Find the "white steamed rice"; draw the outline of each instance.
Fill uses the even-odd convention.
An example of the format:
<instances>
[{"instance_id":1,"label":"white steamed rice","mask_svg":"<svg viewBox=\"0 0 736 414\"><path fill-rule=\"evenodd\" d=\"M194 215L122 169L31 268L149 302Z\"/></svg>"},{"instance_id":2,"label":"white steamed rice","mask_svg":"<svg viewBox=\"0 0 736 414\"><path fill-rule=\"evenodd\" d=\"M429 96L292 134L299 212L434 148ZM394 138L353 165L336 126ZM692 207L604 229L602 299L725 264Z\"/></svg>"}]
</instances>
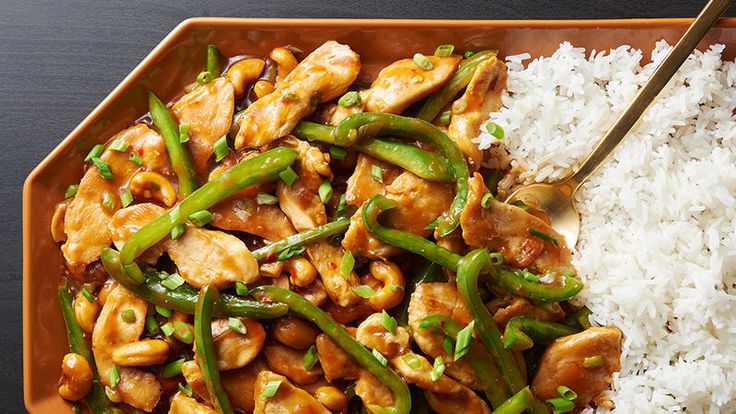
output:
<instances>
[{"instance_id":1,"label":"white steamed rice","mask_svg":"<svg viewBox=\"0 0 736 414\"><path fill-rule=\"evenodd\" d=\"M617 326L624 332L622 370L615 378L612 398L619 413L701 413L736 412L736 116L736 63L721 60L722 44L691 56L632 133L578 194L577 201L582 217L581 235L573 262L587 286L579 297L593 312L596 324ZM510 153L511 177L505 185L558 180L576 169L671 47L663 41L657 43L650 62L642 66L642 52L625 46L606 52L590 52L564 42L552 56L528 61L529 55L508 56L509 80L503 108L490 117L507 131L502 143ZM484 132L476 139L482 148L490 146L496 139Z\"/></svg>"}]
</instances>

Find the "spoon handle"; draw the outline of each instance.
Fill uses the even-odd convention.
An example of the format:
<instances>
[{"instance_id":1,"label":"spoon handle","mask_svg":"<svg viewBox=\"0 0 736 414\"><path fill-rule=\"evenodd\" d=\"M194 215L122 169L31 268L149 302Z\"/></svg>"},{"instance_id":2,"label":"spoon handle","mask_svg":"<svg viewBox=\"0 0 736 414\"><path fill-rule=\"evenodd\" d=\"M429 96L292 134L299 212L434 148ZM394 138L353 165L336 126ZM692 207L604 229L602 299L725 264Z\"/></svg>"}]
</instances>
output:
<instances>
[{"instance_id":1,"label":"spoon handle","mask_svg":"<svg viewBox=\"0 0 736 414\"><path fill-rule=\"evenodd\" d=\"M633 100L608 131L579 169L568 181L573 188L577 189L597 168L610 154L635 124L643 113L678 70L712 26L730 5L731 0L710 0L690 26L687 31L652 74Z\"/></svg>"}]
</instances>

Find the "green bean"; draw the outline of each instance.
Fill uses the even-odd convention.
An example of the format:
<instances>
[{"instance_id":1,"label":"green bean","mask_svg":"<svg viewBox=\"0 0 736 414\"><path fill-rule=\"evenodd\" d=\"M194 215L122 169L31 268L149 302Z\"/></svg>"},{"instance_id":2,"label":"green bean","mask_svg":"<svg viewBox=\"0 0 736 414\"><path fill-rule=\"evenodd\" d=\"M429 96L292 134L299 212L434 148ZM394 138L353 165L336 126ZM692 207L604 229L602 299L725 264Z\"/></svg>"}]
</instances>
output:
<instances>
[{"instance_id":1,"label":"green bean","mask_svg":"<svg viewBox=\"0 0 736 414\"><path fill-rule=\"evenodd\" d=\"M589 317L592 313L587 307L583 306L583 307L568 315L563 322L565 325L581 329L581 330L590 328L591 326Z\"/></svg>"},{"instance_id":2,"label":"green bean","mask_svg":"<svg viewBox=\"0 0 736 414\"><path fill-rule=\"evenodd\" d=\"M493 411L493 414L520 414L526 410L531 409L533 404L536 400L529 387L525 387L514 395ZM547 412L546 409L542 412Z\"/></svg>"},{"instance_id":3,"label":"green bean","mask_svg":"<svg viewBox=\"0 0 736 414\"><path fill-rule=\"evenodd\" d=\"M177 176L180 198L185 198L197 189L196 174L189 153L184 144L180 142L179 130L175 122L168 109L155 94L149 91L149 109L151 117L155 125L159 130L164 140L171 163L172 168Z\"/></svg>"},{"instance_id":4,"label":"green bean","mask_svg":"<svg viewBox=\"0 0 736 414\"><path fill-rule=\"evenodd\" d=\"M494 408L501 406L510 396L510 392L504 379L491 357L479 343L475 340L471 340L470 351L463 358L470 366L481 383L486 397ZM429 316L423 319L421 323L421 327L435 333L441 332L451 339L455 340L462 328L459 324L447 316L438 314Z\"/></svg>"},{"instance_id":5,"label":"green bean","mask_svg":"<svg viewBox=\"0 0 736 414\"><path fill-rule=\"evenodd\" d=\"M557 285L526 280L522 271L506 269L496 266L492 266L489 271L481 276L483 280L511 293L530 299L545 302L557 302L571 299L575 296L582 290L583 286L582 282L570 276L564 275L559 275L560 279Z\"/></svg>"},{"instance_id":6,"label":"green bean","mask_svg":"<svg viewBox=\"0 0 736 414\"><path fill-rule=\"evenodd\" d=\"M189 314L194 314L198 292L191 285L185 284L171 291L162 284L164 279L159 272L149 268L145 272L146 277L144 282L140 284L134 283L122 270L118 252L110 248L104 248L101 253L101 261L110 276L122 286L143 299L152 304ZM237 296L222 293L213 306L214 315L218 317L246 317L262 319L272 319L282 316L287 313L288 309L286 305L276 303L272 304L266 304L251 300L244 299Z\"/></svg>"},{"instance_id":7,"label":"green bean","mask_svg":"<svg viewBox=\"0 0 736 414\"><path fill-rule=\"evenodd\" d=\"M505 328L503 336L503 343L505 348L517 350L524 350L532 348L536 344L548 344L560 337L575 334L581 330L557 323L545 321L541 321L535 318L526 316L517 316L510 319Z\"/></svg>"},{"instance_id":8,"label":"green bean","mask_svg":"<svg viewBox=\"0 0 736 414\"><path fill-rule=\"evenodd\" d=\"M458 227L460 215L467 201L469 172L465 159L456 144L442 131L430 123L419 119L383 113L365 112L347 116L333 131L334 139L337 145L351 145L361 138L385 135L392 135L419 139L429 143L439 150L449 163L455 180L455 187L456 193L449 210L440 217L435 232L437 238L446 236Z\"/></svg>"},{"instance_id":9,"label":"green bean","mask_svg":"<svg viewBox=\"0 0 736 414\"><path fill-rule=\"evenodd\" d=\"M479 52L462 62L458 70L444 86L437 92L425 100L425 101L417 116L417 118L430 122L434 120L443 108L451 102L460 91L468 85L479 63L489 58L494 55L489 51Z\"/></svg>"},{"instance_id":10,"label":"green bean","mask_svg":"<svg viewBox=\"0 0 736 414\"><path fill-rule=\"evenodd\" d=\"M291 165L296 160L297 152L292 149L284 147L278 147L243 161L227 170L195 191L173 208L140 229L127 240L120 253L120 260L123 270L137 283L143 282L143 274L134 261L136 257L166 237L175 226L185 223L190 215L200 210L204 210L247 187L275 180L279 173Z\"/></svg>"},{"instance_id":11,"label":"green bean","mask_svg":"<svg viewBox=\"0 0 736 414\"><path fill-rule=\"evenodd\" d=\"M232 414L233 411L226 393L221 383L218 367L218 359L212 335L211 323L213 316L214 303L218 300L219 294L218 290L214 287L210 285L205 285L199 292L194 315L194 332L196 348L195 358L201 370L203 379L212 403L216 411L220 414Z\"/></svg>"},{"instance_id":12,"label":"green bean","mask_svg":"<svg viewBox=\"0 0 736 414\"><path fill-rule=\"evenodd\" d=\"M207 48L206 71L210 72L213 77L221 76L222 72L221 55L217 47L211 44Z\"/></svg>"},{"instance_id":13,"label":"green bean","mask_svg":"<svg viewBox=\"0 0 736 414\"><path fill-rule=\"evenodd\" d=\"M96 365L92 351L85 340L84 334L74 314L72 302L72 295L69 283L66 279L63 284L59 287L58 294L63 318L65 323L67 335L71 351L85 358L89 363L93 373L93 378L92 387L85 399L85 403L92 414L109 414L113 409L113 405L106 395L103 387L99 380Z\"/></svg>"},{"instance_id":14,"label":"green bean","mask_svg":"<svg viewBox=\"0 0 736 414\"><path fill-rule=\"evenodd\" d=\"M394 393L394 408L380 407L380 409L396 414L409 414L411 409L411 400L409 388L390 368L386 367L369 351L352 337L342 326L337 323L326 313L298 294L270 285L255 287L251 292L257 299L273 302L285 303L293 313L313 323L338 344L342 349L371 374Z\"/></svg>"},{"instance_id":15,"label":"green bean","mask_svg":"<svg viewBox=\"0 0 736 414\"><path fill-rule=\"evenodd\" d=\"M399 166L422 178L435 181L443 181L448 182L454 180L450 165L441 157L410 144L382 139L375 138L363 140L354 144L353 148L363 153L390 164ZM306 121L301 121L292 132L298 138L334 144L333 128L328 126Z\"/></svg>"},{"instance_id":16,"label":"green bean","mask_svg":"<svg viewBox=\"0 0 736 414\"><path fill-rule=\"evenodd\" d=\"M252 254L258 262L271 261L275 260L277 255L281 252L321 240L333 235L344 233L349 226L350 219L341 219L298 233L253 251Z\"/></svg>"}]
</instances>

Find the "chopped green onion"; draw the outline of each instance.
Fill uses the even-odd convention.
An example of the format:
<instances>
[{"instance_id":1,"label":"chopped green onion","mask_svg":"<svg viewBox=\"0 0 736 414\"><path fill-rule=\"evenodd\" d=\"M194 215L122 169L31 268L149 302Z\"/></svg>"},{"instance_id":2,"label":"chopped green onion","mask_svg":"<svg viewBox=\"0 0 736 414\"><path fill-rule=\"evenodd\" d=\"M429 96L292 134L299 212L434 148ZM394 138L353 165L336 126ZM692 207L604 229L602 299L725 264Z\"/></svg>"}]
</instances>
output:
<instances>
[{"instance_id":1,"label":"chopped green onion","mask_svg":"<svg viewBox=\"0 0 736 414\"><path fill-rule=\"evenodd\" d=\"M397 321L390 315L384 310L382 310L381 317L381 324L389 333L394 334L396 333Z\"/></svg>"},{"instance_id":2,"label":"chopped green onion","mask_svg":"<svg viewBox=\"0 0 736 414\"><path fill-rule=\"evenodd\" d=\"M576 276L575 272L571 271L565 271L560 274L566 277L576 277Z\"/></svg>"},{"instance_id":3,"label":"chopped green onion","mask_svg":"<svg viewBox=\"0 0 736 414\"><path fill-rule=\"evenodd\" d=\"M97 169L99 173L104 179L109 180L113 178L112 172L108 163L104 161L100 158L95 157L91 159L91 160L94 165Z\"/></svg>"},{"instance_id":4,"label":"chopped green onion","mask_svg":"<svg viewBox=\"0 0 736 414\"><path fill-rule=\"evenodd\" d=\"M583 363L583 367L590 368L597 367L603 364L603 356L601 355L596 355L594 356L584 358Z\"/></svg>"},{"instance_id":5,"label":"chopped green onion","mask_svg":"<svg viewBox=\"0 0 736 414\"><path fill-rule=\"evenodd\" d=\"M336 210L336 214L338 215L342 213L343 211L347 209L346 197L345 194L341 194L339 198L338 203Z\"/></svg>"},{"instance_id":6,"label":"chopped green onion","mask_svg":"<svg viewBox=\"0 0 736 414\"><path fill-rule=\"evenodd\" d=\"M505 133L502 127L494 122L490 121L486 123L485 128L488 133L493 136L499 140L503 140L505 136Z\"/></svg>"},{"instance_id":7,"label":"chopped green onion","mask_svg":"<svg viewBox=\"0 0 736 414\"><path fill-rule=\"evenodd\" d=\"M538 283L540 281L539 280L538 276L525 269L525 270L522 271L523 277L526 281L534 283Z\"/></svg>"},{"instance_id":8,"label":"chopped green onion","mask_svg":"<svg viewBox=\"0 0 736 414\"><path fill-rule=\"evenodd\" d=\"M561 414L566 413L572 411L575 407L574 403L569 400L559 397L561 398L557 398L547 399L546 402L552 406L553 410L552 409L553 414Z\"/></svg>"},{"instance_id":9,"label":"chopped green onion","mask_svg":"<svg viewBox=\"0 0 736 414\"><path fill-rule=\"evenodd\" d=\"M111 388L115 388L119 382L120 380L120 374L117 366L113 365L108 372L108 378L110 385Z\"/></svg>"},{"instance_id":10,"label":"chopped green onion","mask_svg":"<svg viewBox=\"0 0 736 414\"><path fill-rule=\"evenodd\" d=\"M396 284L392 283L389 285L389 289L394 292L399 292L399 291L403 292L405 290L403 286Z\"/></svg>"},{"instance_id":11,"label":"chopped green onion","mask_svg":"<svg viewBox=\"0 0 736 414\"><path fill-rule=\"evenodd\" d=\"M181 374L182 365L185 361L185 358L181 358L168 364L163 368L162 373L162 378L171 378L180 374Z\"/></svg>"},{"instance_id":12,"label":"chopped green onion","mask_svg":"<svg viewBox=\"0 0 736 414\"><path fill-rule=\"evenodd\" d=\"M486 192L483 196L481 200L481 208L486 209L490 207L491 203L494 199L493 195L490 192Z\"/></svg>"},{"instance_id":13,"label":"chopped green onion","mask_svg":"<svg viewBox=\"0 0 736 414\"><path fill-rule=\"evenodd\" d=\"M413 57L413 60L416 65L420 68L426 71L432 70L433 68L433 64L431 60L426 56L420 53L416 53Z\"/></svg>"},{"instance_id":14,"label":"chopped green onion","mask_svg":"<svg viewBox=\"0 0 736 414\"><path fill-rule=\"evenodd\" d=\"M470 50L466 50L463 55L463 58L466 59L474 55L476 53Z\"/></svg>"},{"instance_id":15,"label":"chopped green onion","mask_svg":"<svg viewBox=\"0 0 736 414\"><path fill-rule=\"evenodd\" d=\"M433 364L433 368L430 375L433 382L434 382L438 381L441 377L445 369L445 365L440 356L436 357Z\"/></svg>"},{"instance_id":16,"label":"chopped green onion","mask_svg":"<svg viewBox=\"0 0 736 414\"><path fill-rule=\"evenodd\" d=\"M561 385L556 388L556 390L559 396L566 399L571 401L576 399L577 395L573 390L566 386L562 385Z\"/></svg>"},{"instance_id":17,"label":"chopped green onion","mask_svg":"<svg viewBox=\"0 0 736 414\"><path fill-rule=\"evenodd\" d=\"M449 126L451 122L451 112L452 111L449 110L445 111L440 114L439 121L442 126Z\"/></svg>"},{"instance_id":18,"label":"chopped green onion","mask_svg":"<svg viewBox=\"0 0 736 414\"><path fill-rule=\"evenodd\" d=\"M376 181L380 183L383 183L383 169L380 167L374 164L372 164L371 169L371 177Z\"/></svg>"},{"instance_id":19,"label":"chopped green onion","mask_svg":"<svg viewBox=\"0 0 736 414\"><path fill-rule=\"evenodd\" d=\"M343 107L347 107L358 106L362 104L361 98L358 92L354 91L351 91L344 94L338 101L338 105Z\"/></svg>"},{"instance_id":20,"label":"chopped green onion","mask_svg":"<svg viewBox=\"0 0 736 414\"><path fill-rule=\"evenodd\" d=\"M214 76L208 71L203 71L198 74L196 81L199 85L203 85L208 83L214 79Z\"/></svg>"},{"instance_id":21,"label":"chopped green onion","mask_svg":"<svg viewBox=\"0 0 736 414\"><path fill-rule=\"evenodd\" d=\"M374 356L384 367L387 366L388 361L387 360L380 352L373 348L372 353Z\"/></svg>"},{"instance_id":22,"label":"chopped green onion","mask_svg":"<svg viewBox=\"0 0 736 414\"><path fill-rule=\"evenodd\" d=\"M180 237L184 233L185 229L185 225L181 223L173 227L170 233L170 237L173 241Z\"/></svg>"},{"instance_id":23,"label":"chopped green onion","mask_svg":"<svg viewBox=\"0 0 736 414\"><path fill-rule=\"evenodd\" d=\"M315 345L311 345L305 353L303 357L303 365L305 370L309 371L313 369L316 364L318 360L318 354Z\"/></svg>"},{"instance_id":24,"label":"chopped green onion","mask_svg":"<svg viewBox=\"0 0 736 414\"><path fill-rule=\"evenodd\" d=\"M343 277L346 279L349 277L353 269L355 263L355 259L351 251L346 251L343 256L341 262L340 267L340 271Z\"/></svg>"},{"instance_id":25,"label":"chopped green onion","mask_svg":"<svg viewBox=\"0 0 736 414\"><path fill-rule=\"evenodd\" d=\"M157 313L166 318L168 318L172 316L173 312L172 310L165 307L159 305L155 305L155 309Z\"/></svg>"},{"instance_id":26,"label":"chopped green onion","mask_svg":"<svg viewBox=\"0 0 736 414\"><path fill-rule=\"evenodd\" d=\"M545 241L548 241L554 245L557 246L558 244L557 240L552 237L549 235L535 228L529 228L528 230L531 235L536 237Z\"/></svg>"},{"instance_id":27,"label":"chopped green onion","mask_svg":"<svg viewBox=\"0 0 736 414\"><path fill-rule=\"evenodd\" d=\"M458 332L456 339L454 358L455 362L468 353L470 349L470 344L472 339L474 326L475 326L475 321L473 320L464 328Z\"/></svg>"},{"instance_id":28,"label":"chopped green onion","mask_svg":"<svg viewBox=\"0 0 736 414\"><path fill-rule=\"evenodd\" d=\"M209 223L214 220L213 214L206 210L200 210L190 215L188 218L191 223L198 227L201 227Z\"/></svg>"},{"instance_id":29,"label":"chopped green onion","mask_svg":"<svg viewBox=\"0 0 736 414\"><path fill-rule=\"evenodd\" d=\"M442 216L439 216L436 218L425 227L425 230L435 230L439 223L439 221Z\"/></svg>"},{"instance_id":30,"label":"chopped green onion","mask_svg":"<svg viewBox=\"0 0 736 414\"><path fill-rule=\"evenodd\" d=\"M150 335L157 335L160 330L158 323L152 313L146 316L146 330L149 334Z\"/></svg>"},{"instance_id":31,"label":"chopped green onion","mask_svg":"<svg viewBox=\"0 0 736 414\"><path fill-rule=\"evenodd\" d=\"M180 383L178 385L179 390L186 395L191 398L193 396L193 392L191 388L187 385L182 385L184 384Z\"/></svg>"},{"instance_id":32,"label":"chopped green onion","mask_svg":"<svg viewBox=\"0 0 736 414\"><path fill-rule=\"evenodd\" d=\"M415 370L416 370L420 369L422 364L420 359L416 354L412 353L408 353L406 354L401 356L401 359L411 368Z\"/></svg>"},{"instance_id":33,"label":"chopped green onion","mask_svg":"<svg viewBox=\"0 0 736 414\"><path fill-rule=\"evenodd\" d=\"M275 396L282 382L282 380L274 380L276 381L271 381L266 384L261 395L262 398L269 398Z\"/></svg>"},{"instance_id":34,"label":"chopped green onion","mask_svg":"<svg viewBox=\"0 0 736 414\"><path fill-rule=\"evenodd\" d=\"M133 309L127 309L121 312L121 319L126 323L135 323L137 319L135 312Z\"/></svg>"},{"instance_id":35,"label":"chopped green onion","mask_svg":"<svg viewBox=\"0 0 736 414\"><path fill-rule=\"evenodd\" d=\"M189 125L187 123L183 123L179 125L179 141L180 143L184 143L188 142L190 138L188 133L189 129Z\"/></svg>"},{"instance_id":36,"label":"chopped green onion","mask_svg":"<svg viewBox=\"0 0 736 414\"><path fill-rule=\"evenodd\" d=\"M116 206L116 202L114 198L109 192L105 191L103 194L103 198L102 202L104 207L109 211L113 211L114 210Z\"/></svg>"},{"instance_id":37,"label":"chopped green onion","mask_svg":"<svg viewBox=\"0 0 736 414\"><path fill-rule=\"evenodd\" d=\"M194 341L194 334L190 325L184 322L180 321L174 321L173 324L174 331L174 335L177 339L186 344L192 344Z\"/></svg>"},{"instance_id":38,"label":"chopped green onion","mask_svg":"<svg viewBox=\"0 0 736 414\"><path fill-rule=\"evenodd\" d=\"M65 190L64 195L65 199L68 199L74 197L78 191L79 185L75 184L70 184Z\"/></svg>"},{"instance_id":39,"label":"chopped green onion","mask_svg":"<svg viewBox=\"0 0 736 414\"><path fill-rule=\"evenodd\" d=\"M514 202L513 201L512 205L516 206L527 212L529 211L529 208L523 201L519 200L518 200Z\"/></svg>"},{"instance_id":40,"label":"chopped green onion","mask_svg":"<svg viewBox=\"0 0 736 414\"><path fill-rule=\"evenodd\" d=\"M345 149L335 146L331 146L329 150L331 157L338 160L343 160L345 159L347 155L347 151Z\"/></svg>"},{"instance_id":41,"label":"chopped green onion","mask_svg":"<svg viewBox=\"0 0 736 414\"><path fill-rule=\"evenodd\" d=\"M287 168L279 173L279 176L283 182L287 184L287 186L291 186L298 178L298 176L294 170L290 167L287 167Z\"/></svg>"},{"instance_id":42,"label":"chopped green onion","mask_svg":"<svg viewBox=\"0 0 736 414\"><path fill-rule=\"evenodd\" d=\"M81 290L81 294L91 303L95 301L95 298L93 294L85 287Z\"/></svg>"},{"instance_id":43,"label":"chopped green onion","mask_svg":"<svg viewBox=\"0 0 736 414\"><path fill-rule=\"evenodd\" d=\"M166 323L160 327L162 331L167 337L171 337L174 333L174 328L172 324L173 323L168 322Z\"/></svg>"},{"instance_id":44,"label":"chopped green onion","mask_svg":"<svg viewBox=\"0 0 736 414\"><path fill-rule=\"evenodd\" d=\"M505 260L503 254L498 252L494 252L489 254L491 261L492 264L497 265L501 265L503 264Z\"/></svg>"},{"instance_id":45,"label":"chopped green onion","mask_svg":"<svg viewBox=\"0 0 736 414\"><path fill-rule=\"evenodd\" d=\"M127 207L132 203L133 199L132 193L130 192L129 188L125 187L120 193L120 198L121 204L123 208Z\"/></svg>"},{"instance_id":46,"label":"chopped green onion","mask_svg":"<svg viewBox=\"0 0 736 414\"><path fill-rule=\"evenodd\" d=\"M247 329L245 325L243 323L241 319L233 317L228 318L228 326L229 326L231 330L242 335L246 335L247 333Z\"/></svg>"},{"instance_id":47,"label":"chopped green onion","mask_svg":"<svg viewBox=\"0 0 736 414\"><path fill-rule=\"evenodd\" d=\"M321 184L318 189L318 193L321 201L324 204L328 203L332 197L333 193L333 189L329 181L325 180Z\"/></svg>"},{"instance_id":48,"label":"chopped green onion","mask_svg":"<svg viewBox=\"0 0 736 414\"><path fill-rule=\"evenodd\" d=\"M367 299L373 297L376 293L374 289L367 285L358 285L360 286L353 287L351 290L358 296L362 298Z\"/></svg>"},{"instance_id":49,"label":"chopped green onion","mask_svg":"<svg viewBox=\"0 0 736 414\"><path fill-rule=\"evenodd\" d=\"M242 296L246 296L249 294L249 290L246 284L237 281L235 287L237 295Z\"/></svg>"},{"instance_id":50,"label":"chopped green onion","mask_svg":"<svg viewBox=\"0 0 736 414\"><path fill-rule=\"evenodd\" d=\"M292 246L280 252L277 256L277 261L284 261L288 260L305 252L307 248L304 246Z\"/></svg>"},{"instance_id":51,"label":"chopped green onion","mask_svg":"<svg viewBox=\"0 0 736 414\"><path fill-rule=\"evenodd\" d=\"M295 94L293 93L289 93L285 95L284 95L282 99L286 102L291 103L299 101L299 97Z\"/></svg>"},{"instance_id":52,"label":"chopped green onion","mask_svg":"<svg viewBox=\"0 0 736 414\"><path fill-rule=\"evenodd\" d=\"M227 140L227 136L223 135L222 137L215 142L213 146L213 150L215 157L215 162L219 162L226 157L229 152L228 144Z\"/></svg>"},{"instance_id":53,"label":"chopped green onion","mask_svg":"<svg viewBox=\"0 0 736 414\"><path fill-rule=\"evenodd\" d=\"M215 45L209 44L207 48L206 65L206 70L214 76L218 76L222 73L221 60L221 55L218 49Z\"/></svg>"},{"instance_id":54,"label":"chopped green onion","mask_svg":"<svg viewBox=\"0 0 736 414\"><path fill-rule=\"evenodd\" d=\"M85 163L90 161L94 158L99 158L102 154L103 153L105 148L103 144L98 144L92 147L92 148L87 155L84 160Z\"/></svg>"},{"instance_id":55,"label":"chopped green onion","mask_svg":"<svg viewBox=\"0 0 736 414\"><path fill-rule=\"evenodd\" d=\"M443 342L443 348L445 352L449 355L453 355L454 353L454 344L452 340L448 337L446 337Z\"/></svg>"},{"instance_id":56,"label":"chopped green onion","mask_svg":"<svg viewBox=\"0 0 736 414\"><path fill-rule=\"evenodd\" d=\"M131 152L129 156L129 159L136 164L140 166L143 162L139 155L134 152Z\"/></svg>"},{"instance_id":57,"label":"chopped green onion","mask_svg":"<svg viewBox=\"0 0 736 414\"><path fill-rule=\"evenodd\" d=\"M278 198L275 196L268 193L263 192L259 192L256 197L256 200L257 204L262 205L274 205L278 203Z\"/></svg>"},{"instance_id":58,"label":"chopped green onion","mask_svg":"<svg viewBox=\"0 0 736 414\"><path fill-rule=\"evenodd\" d=\"M439 45L436 49L434 53L435 56L440 57L447 57L451 55L453 53L454 49L454 45L450 44L442 44L444 45Z\"/></svg>"},{"instance_id":59,"label":"chopped green onion","mask_svg":"<svg viewBox=\"0 0 736 414\"><path fill-rule=\"evenodd\" d=\"M173 273L161 282L163 286L170 290L175 290L184 284L185 280L177 273Z\"/></svg>"},{"instance_id":60,"label":"chopped green onion","mask_svg":"<svg viewBox=\"0 0 736 414\"><path fill-rule=\"evenodd\" d=\"M119 152L125 152L129 148L129 144L124 140L120 138L118 138L109 145L108 149Z\"/></svg>"}]
</instances>

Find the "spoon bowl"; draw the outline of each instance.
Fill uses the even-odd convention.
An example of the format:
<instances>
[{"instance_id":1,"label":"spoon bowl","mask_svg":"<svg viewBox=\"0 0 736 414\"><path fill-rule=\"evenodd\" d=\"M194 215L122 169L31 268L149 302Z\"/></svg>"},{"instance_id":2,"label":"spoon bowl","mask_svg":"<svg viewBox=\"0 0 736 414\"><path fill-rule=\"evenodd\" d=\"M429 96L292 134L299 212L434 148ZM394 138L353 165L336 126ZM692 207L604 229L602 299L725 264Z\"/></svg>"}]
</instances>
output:
<instances>
[{"instance_id":1,"label":"spoon bowl","mask_svg":"<svg viewBox=\"0 0 736 414\"><path fill-rule=\"evenodd\" d=\"M576 188L568 180L558 184L549 184L541 183L533 184L519 188L510 195L506 201L508 203L520 201L527 205L543 211L549 219L553 229L563 236L568 246L574 246L579 236L580 224L580 219L578 211L573 199L573 195Z\"/></svg>"}]
</instances>

